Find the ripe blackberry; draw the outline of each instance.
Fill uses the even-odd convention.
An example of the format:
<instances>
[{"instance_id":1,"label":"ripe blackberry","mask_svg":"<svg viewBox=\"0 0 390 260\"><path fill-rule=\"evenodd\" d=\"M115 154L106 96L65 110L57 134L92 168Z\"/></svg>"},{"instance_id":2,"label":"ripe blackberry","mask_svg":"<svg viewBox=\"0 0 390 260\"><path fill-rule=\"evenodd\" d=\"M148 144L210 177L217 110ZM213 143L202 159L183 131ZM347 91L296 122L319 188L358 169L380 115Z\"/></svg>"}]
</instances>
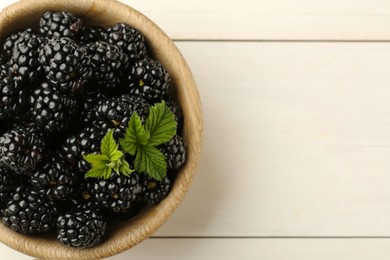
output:
<instances>
[{"instance_id":1,"label":"ripe blackberry","mask_svg":"<svg viewBox=\"0 0 390 260\"><path fill-rule=\"evenodd\" d=\"M72 40L68 38L53 38L40 48L39 60L43 67L47 78L49 82L63 92L77 94L82 92L92 75L92 70L89 57L85 48L79 46Z\"/></svg>"},{"instance_id":2,"label":"ripe blackberry","mask_svg":"<svg viewBox=\"0 0 390 260\"><path fill-rule=\"evenodd\" d=\"M38 60L39 56L39 49L41 45L46 42L46 38L45 38L30 31L24 31L14 43L11 57L8 63L10 66L10 72L12 76L25 81L33 82L43 75L43 70Z\"/></svg>"},{"instance_id":3,"label":"ripe blackberry","mask_svg":"<svg viewBox=\"0 0 390 260\"><path fill-rule=\"evenodd\" d=\"M45 148L45 144L44 139L42 135L38 130L33 127L27 126L20 126L4 133L0 138L0 164L1 164L10 169L14 170L17 174L21 174L31 170L35 169L36 165L40 162L44 153Z\"/></svg>"},{"instance_id":4,"label":"ripe blackberry","mask_svg":"<svg viewBox=\"0 0 390 260\"><path fill-rule=\"evenodd\" d=\"M93 70L93 77L94 83L100 88L107 90L111 90L118 86L120 82L123 75L124 71L127 67L128 63L128 58L126 54L122 53L122 49L118 46L112 45L102 41L98 41L86 45L86 49L91 57L91 63Z\"/></svg>"},{"instance_id":5,"label":"ripe blackberry","mask_svg":"<svg viewBox=\"0 0 390 260\"><path fill-rule=\"evenodd\" d=\"M58 235L57 237L58 241L67 246L79 248L88 248L93 246L100 242L103 238L105 234L106 230L107 223L100 214L91 210L81 210L74 213L68 213L64 215L59 216L57 220L57 227Z\"/></svg>"},{"instance_id":6,"label":"ripe blackberry","mask_svg":"<svg viewBox=\"0 0 390 260\"><path fill-rule=\"evenodd\" d=\"M115 213L123 213L131 210L133 206L139 198L140 194L144 191L144 187L140 183L139 174L132 174L128 177L123 175L113 174L109 179L88 179L88 189L93 199L99 203L103 208L106 208Z\"/></svg>"},{"instance_id":7,"label":"ripe blackberry","mask_svg":"<svg viewBox=\"0 0 390 260\"><path fill-rule=\"evenodd\" d=\"M148 102L152 103L160 101L167 95L170 83L170 78L168 73L166 69L157 61L153 60L149 58L145 58L136 62L132 67L128 76L130 87L130 93L144 97Z\"/></svg>"},{"instance_id":8,"label":"ripe blackberry","mask_svg":"<svg viewBox=\"0 0 390 260\"><path fill-rule=\"evenodd\" d=\"M93 113L91 113L92 108L99 102L108 98L108 94L103 91L97 90L99 89L93 89L95 90L90 90L82 94L80 100L79 99L80 107L80 120L85 124L90 126L94 119Z\"/></svg>"},{"instance_id":9,"label":"ripe blackberry","mask_svg":"<svg viewBox=\"0 0 390 260\"><path fill-rule=\"evenodd\" d=\"M133 60L143 58L146 56L146 48L145 41L143 36L140 32L133 28L123 23L119 23L107 29L107 32L105 40L109 43L121 47L124 52L129 56L129 58Z\"/></svg>"},{"instance_id":10,"label":"ripe blackberry","mask_svg":"<svg viewBox=\"0 0 390 260\"><path fill-rule=\"evenodd\" d=\"M78 42L81 44L79 45L84 45L90 43L102 40L106 39L105 38L106 30L102 27L96 26L92 26L90 27L83 27L83 30L80 32Z\"/></svg>"},{"instance_id":11,"label":"ripe blackberry","mask_svg":"<svg viewBox=\"0 0 390 260\"><path fill-rule=\"evenodd\" d=\"M31 28L28 28L28 29L11 34L9 37L7 37L3 45L3 48L1 53L2 59L3 61L7 62L11 59L13 50L16 44L16 42L22 40L20 39L30 38L30 35L35 33L34 32Z\"/></svg>"},{"instance_id":12,"label":"ripe blackberry","mask_svg":"<svg viewBox=\"0 0 390 260\"><path fill-rule=\"evenodd\" d=\"M142 181L142 185L143 185L145 190L142 195L142 200L146 202L147 204L151 205L156 204L166 197L168 195L171 184L171 182L168 177L166 177L160 181L158 181L150 177L143 173L141 177Z\"/></svg>"},{"instance_id":13,"label":"ripe blackberry","mask_svg":"<svg viewBox=\"0 0 390 260\"><path fill-rule=\"evenodd\" d=\"M32 94L30 97L30 104L31 108L30 112L32 120L46 132L49 133L56 132L62 130L68 126L71 121L73 115L76 111L77 107L77 103L75 99L70 96L60 93L46 82L43 82Z\"/></svg>"},{"instance_id":14,"label":"ripe blackberry","mask_svg":"<svg viewBox=\"0 0 390 260\"><path fill-rule=\"evenodd\" d=\"M14 185L13 179L14 179L13 172L2 166L0 166L0 209L4 208L5 204L9 199L11 195L12 190L12 186Z\"/></svg>"},{"instance_id":15,"label":"ripe blackberry","mask_svg":"<svg viewBox=\"0 0 390 260\"><path fill-rule=\"evenodd\" d=\"M21 81L10 77L5 74L7 73L0 73L0 119L10 119L8 118L19 119L23 115L25 111L28 106L28 91Z\"/></svg>"},{"instance_id":16,"label":"ripe blackberry","mask_svg":"<svg viewBox=\"0 0 390 260\"><path fill-rule=\"evenodd\" d=\"M33 188L40 193L52 200L65 200L72 195L79 182L78 174L74 173L66 164L63 159L60 155L56 154L56 155L46 158L35 171L32 172L31 179L31 183Z\"/></svg>"},{"instance_id":17,"label":"ripe blackberry","mask_svg":"<svg viewBox=\"0 0 390 260\"><path fill-rule=\"evenodd\" d=\"M59 38L63 37L67 37L72 39L76 39L78 35L83 29L83 21L79 18L74 15L74 14L66 12L49 12L44 13L40 20L40 33L45 36Z\"/></svg>"},{"instance_id":18,"label":"ripe blackberry","mask_svg":"<svg viewBox=\"0 0 390 260\"><path fill-rule=\"evenodd\" d=\"M177 128L178 128L177 132L179 133L182 131L183 123L183 115L182 110L179 104L172 96L168 96L164 98L166 104L174 114L175 116L175 120L177 123Z\"/></svg>"},{"instance_id":19,"label":"ripe blackberry","mask_svg":"<svg viewBox=\"0 0 390 260\"><path fill-rule=\"evenodd\" d=\"M54 203L35 191L22 186L17 188L15 192L11 197L3 213L3 221L5 225L17 232L25 234L31 234L41 232L45 232L49 230L53 227L57 213L57 209Z\"/></svg>"},{"instance_id":20,"label":"ripe blackberry","mask_svg":"<svg viewBox=\"0 0 390 260\"><path fill-rule=\"evenodd\" d=\"M106 99L99 102L92 108L90 117L96 120L102 121L108 124L109 128L115 128L115 137L120 138L125 134L125 131L128 126L128 123L132 114L136 111L141 118L142 121L146 120L149 113L149 105L142 97L127 95L122 95ZM92 123L95 125L97 123Z\"/></svg>"},{"instance_id":21,"label":"ripe blackberry","mask_svg":"<svg viewBox=\"0 0 390 260\"><path fill-rule=\"evenodd\" d=\"M177 135L175 135L170 141L162 145L160 149L163 154L165 155L168 169L173 169L171 170L177 169L184 164L184 163L186 159L186 147L181 136Z\"/></svg>"},{"instance_id":22,"label":"ripe blackberry","mask_svg":"<svg viewBox=\"0 0 390 260\"><path fill-rule=\"evenodd\" d=\"M103 123L97 123L83 129L77 133L67 138L61 147L61 153L67 162L69 166L76 169L81 173L86 173L90 167L89 163L84 160L82 156L89 153L98 152L100 148L101 141L108 129Z\"/></svg>"}]
</instances>

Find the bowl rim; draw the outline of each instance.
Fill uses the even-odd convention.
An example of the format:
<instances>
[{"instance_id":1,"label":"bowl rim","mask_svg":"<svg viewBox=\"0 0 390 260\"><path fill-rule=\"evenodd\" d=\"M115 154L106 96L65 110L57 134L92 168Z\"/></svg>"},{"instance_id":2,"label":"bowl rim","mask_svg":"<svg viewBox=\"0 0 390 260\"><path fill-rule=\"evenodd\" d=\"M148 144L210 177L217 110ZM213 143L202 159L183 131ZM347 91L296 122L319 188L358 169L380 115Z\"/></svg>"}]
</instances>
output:
<instances>
[{"instance_id":1,"label":"bowl rim","mask_svg":"<svg viewBox=\"0 0 390 260\"><path fill-rule=\"evenodd\" d=\"M0 221L0 242L20 252L34 257L50 259L79 259L102 258L120 253L136 245L146 239L160 227L174 211L183 199L195 175L199 162L203 139L203 115L201 102L196 83L189 67L180 51L163 30L147 17L131 7L115 0L80 0L74 1L52 0L22 0L3 9L0 14L0 42L4 41L5 37L11 33L28 27L31 22L26 17L37 20L45 11L66 11L75 13L94 24L109 26L117 22L124 22L138 30L144 35L148 46L153 52L154 56L164 65L170 74L185 118L183 130L183 137L187 145L187 161L183 168L179 171L178 175L168 196L158 204L142 212L132 219L125 221L125 227L117 228L115 233L111 233L109 239L95 247L88 249L76 249L63 246L52 238L43 236L33 236L29 237L15 232L8 228Z\"/></svg>"}]
</instances>

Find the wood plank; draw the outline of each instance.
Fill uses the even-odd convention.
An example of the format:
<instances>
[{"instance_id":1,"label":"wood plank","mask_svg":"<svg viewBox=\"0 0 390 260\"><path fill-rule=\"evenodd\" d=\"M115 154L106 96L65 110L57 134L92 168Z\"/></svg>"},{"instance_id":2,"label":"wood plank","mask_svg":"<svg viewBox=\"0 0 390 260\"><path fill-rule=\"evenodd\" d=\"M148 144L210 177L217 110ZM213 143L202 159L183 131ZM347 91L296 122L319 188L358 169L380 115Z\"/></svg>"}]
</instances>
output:
<instances>
[{"instance_id":1,"label":"wood plank","mask_svg":"<svg viewBox=\"0 0 390 260\"><path fill-rule=\"evenodd\" d=\"M336 0L321 1L301 0L292 1L278 0L271 1L263 0L248 0L232 1L218 0L212 1L202 0L190 1L170 0L162 1L146 0L142 1L130 0L121 0L121 1L139 10L154 21L174 39L208 39L219 40L223 39L260 40L390 40L390 2L385 0L363 0L359 1L349 0L340 1ZM0 9L16 1L17 0L1 0Z\"/></svg>"},{"instance_id":2,"label":"wood plank","mask_svg":"<svg viewBox=\"0 0 390 260\"><path fill-rule=\"evenodd\" d=\"M332 0L324 1L298 0L294 1L276 0L272 1L262 0L224 0L210 1L204 0L190 1L170 0L157 2L152 0L139 1L133 0L120 0L132 6L145 14L158 24L174 39L208 39L219 40L223 39L260 40L390 40L390 2L385 0L364 0L360 1L348 0L344 1Z\"/></svg>"},{"instance_id":3,"label":"wood plank","mask_svg":"<svg viewBox=\"0 0 390 260\"><path fill-rule=\"evenodd\" d=\"M203 103L205 119L205 131L204 148L200 168L193 185L181 206L156 235L166 236L390 236L390 230L390 133L390 73L390 45L382 43L206 43L179 42L178 46L188 61L197 81Z\"/></svg>"},{"instance_id":4,"label":"wood plank","mask_svg":"<svg viewBox=\"0 0 390 260\"><path fill-rule=\"evenodd\" d=\"M114 257L108 258L113 260L142 259L148 260L159 259L186 259L190 260L207 259L227 260L248 259L293 260L291 259L308 260L315 259L319 260L340 259L352 259L356 260L377 259L385 259L390 256L389 248L390 244L390 240L354 239L352 240L298 239L184 239L151 239L130 250Z\"/></svg>"},{"instance_id":5,"label":"wood plank","mask_svg":"<svg viewBox=\"0 0 390 260\"><path fill-rule=\"evenodd\" d=\"M162 259L186 259L190 260L207 259L225 260L248 259L292 260L293 259L305 260L314 259L320 260L339 259L352 259L356 260L377 259L387 259L390 255L389 250L390 240L363 239L273 239L150 239L137 246L116 256L106 258L109 260L116 260L139 259L147 260ZM0 250L2 259L25 260L33 259L14 251L12 251L0 243Z\"/></svg>"}]
</instances>

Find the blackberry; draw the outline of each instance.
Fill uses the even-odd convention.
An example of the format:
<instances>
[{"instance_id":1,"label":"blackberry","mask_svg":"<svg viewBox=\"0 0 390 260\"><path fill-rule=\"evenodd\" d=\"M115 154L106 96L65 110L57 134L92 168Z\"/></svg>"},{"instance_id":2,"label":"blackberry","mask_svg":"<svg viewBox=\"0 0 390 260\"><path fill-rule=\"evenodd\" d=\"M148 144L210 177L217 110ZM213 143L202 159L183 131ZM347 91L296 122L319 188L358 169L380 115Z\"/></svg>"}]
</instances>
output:
<instances>
[{"instance_id":1,"label":"blackberry","mask_svg":"<svg viewBox=\"0 0 390 260\"><path fill-rule=\"evenodd\" d=\"M82 45L98 41L106 39L105 38L105 34L106 32L104 28L102 27L96 26L93 26L89 27L83 27L83 30L80 32L78 42Z\"/></svg>"},{"instance_id":2,"label":"blackberry","mask_svg":"<svg viewBox=\"0 0 390 260\"><path fill-rule=\"evenodd\" d=\"M81 103L80 106L80 120L85 124L90 126L94 119L93 113L92 115L91 111L95 104L102 101L103 100L107 99L108 97L107 93L104 92L96 89L97 90L90 90L85 93L82 95L79 103Z\"/></svg>"},{"instance_id":3,"label":"blackberry","mask_svg":"<svg viewBox=\"0 0 390 260\"><path fill-rule=\"evenodd\" d=\"M49 82L63 92L77 94L82 92L87 84L92 75L92 70L89 57L85 48L80 47L72 40L68 38L53 38L40 48L39 60L43 67L47 78Z\"/></svg>"},{"instance_id":4,"label":"blackberry","mask_svg":"<svg viewBox=\"0 0 390 260\"><path fill-rule=\"evenodd\" d=\"M6 75L6 73L0 73L0 119L17 119L21 118L28 106L28 91L25 87L20 80L16 80Z\"/></svg>"},{"instance_id":5,"label":"blackberry","mask_svg":"<svg viewBox=\"0 0 390 260\"><path fill-rule=\"evenodd\" d=\"M12 189L12 187L14 184L13 172L9 170L2 166L0 166L0 209L1 209L5 206L5 202L8 201L11 195Z\"/></svg>"},{"instance_id":6,"label":"blackberry","mask_svg":"<svg viewBox=\"0 0 390 260\"><path fill-rule=\"evenodd\" d=\"M99 203L94 200L88 190L87 185L88 180L82 179L78 187L76 188L71 197L70 202L71 207L76 210L93 210L97 212L101 212L102 211L99 205Z\"/></svg>"},{"instance_id":7,"label":"blackberry","mask_svg":"<svg viewBox=\"0 0 390 260\"><path fill-rule=\"evenodd\" d=\"M91 57L91 62L93 70L93 78L94 82L98 87L107 90L111 90L116 88L120 83L124 71L127 67L128 63L128 59L127 55L123 53L120 47L101 41L91 43L86 46L88 53Z\"/></svg>"},{"instance_id":8,"label":"blackberry","mask_svg":"<svg viewBox=\"0 0 390 260\"><path fill-rule=\"evenodd\" d=\"M183 123L183 114L182 110L180 106L172 96L168 96L164 98L166 104L174 114L175 116L175 120L177 123L177 128L178 128L177 132L179 133L182 131Z\"/></svg>"},{"instance_id":9,"label":"blackberry","mask_svg":"<svg viewBox=\"0 0 390 260\"><path fill-rule=\"evenodd\" d=\"M84 160L82 156L89 153L98 152L100 148L101 141L108 129L106 126L101 123L97 123L83 129L76 134L72 135L66 139L61 148L61 153L64 157L70 167L75 168L81 173L85 173L90 169L89 163Z\"/></svg>"},{"instance_id":10,"label":"blackberry","mask_svg":"<svg viewBox=\"0 0 390 260\"><path fill-rule=\"evenodd\" d=\"M31 183L33 188L40 193L52 200L66 200L69 196L73 194L74 190L79 184L79 180L78 175L68 168L63 159L60 155L56 154L55 156L49 157L43 162L40 165L36 170L32 172L31 179Z\"/></svg>"},{"instance_id":11,"label":"blackberry","mask_svg":"<svg viewBox=\"0 0 390 260\"><path fill-rule=\"evenodd\" d=\"M4 62L8 62L11 59L13 50L16 44L16 42L20 41L21 39L30 38L30 35L34 34L34 31L30 28L28 28L28 29L11 34L9 37L7 37L3 45L3 48L1 54L2 59Z\"/></svg>"},{"instance_id":12,"label":"blackberry","mask_svg":"<svg viewBox=\"0 0 390 260\"><path fill-rule=\"evenodd\" d=\"M39 48L42 44L46 42L45 38L39 35L35 34L30 31L26 31L21 33L19 37L15 42L12 51L12 55L9 61L11 75L25 81L33 82L42 76L43 72L42 67L38 61L39 55Z\"/></svg>"},{"instance_id":13,"label":"blackberry","mask_svg":"<svg viewBox=\"0 0 390 260\"><path fill-rule=\"evenodd\" d=\"M17 188L15 192L11 197L3 213L3 221L5 225L17 232L25 234L32 234L40 232L45 232L50 230L55 222L55 219L57 215L57 209L54 203L35 191L22 186Z\"/></svg>"},{"instance_id":14,"label":"blackberry","mask_svg":"<svg viewBox=\"0 0 390 260\"><path fill-rule=\"evenodd\" d=\"M83 29L83 21L79 18L74 15L74 14L66 12L49 12L44 13L40 20L40 33L45 36L59 38L63 37L67 37L72 39L76 39L78 35Z\"/></svg>"},{"instance_id":15,"label":"blackberry","mask_svg":"<svg viewBox=\"0 0 390 260\"><path fill-rule=\"evenodd\" d=\"M146 57L146 52L147 52L144 38L142 34L137 30L123 23L119 23L107 29L107 32L105 40L109 43L121 47L124 52L128 55L130 59L134 60Z\"/></svg>"},{"instance_id":16,"label":"blackberry","mask_svg":"<svg viewBox=\"0 0 390 260\"><path fill-rule=\"evenodd\" d=\"M44 139L42 135L38 130L33 127L27 126L20 126L15 128L4 133L0 138L0 163L9 169L13 170L18 174L22 174L28 171L35 169L36 165L41 161L44 153L45 148L45 144Z\"/></svg>"},{"instance_id":17,"label":"blackberry","mask_svg":"<svg viewBox=\"0 0 390 260\"><path fill-rule=\"evenodd\" d=\"M132 67L128 76L129 83L130 87L130 93L135 95L139 95L145 98L148 102L153 103L157 102L162 100L164 96L168 94L169 87L170 83L170 77L166 69L157 61L153 60L149 58L145 58L136 62Z\"/></svg>"},{"instance_id":18,"label":"blackberry","mask_svg":"<svg viewBox=\"0 0 390 260\"><path fill-rule=\"evenodd\" d=\"M140 117L142 121L145 121L149 113L149 105L142 97L127 95L120 95L122 96L117 96L103 100L102 100L95 105L90 112L92 114L88 117L94 118L96 120L102 121L108 124L109 128L115 128L115 137L120 138L124 135L130 119L131 115L136 111ZM92 123L95 125L97 123Z\"/></svg>"},{"instance_id":19,"label":"blackberry","mask_svg":"<svg viewBox=\"0 0 390 260\"><path fill-rule=\"evenodd\" d=\"M177 135L175 135L170 141L162 145L160 149L163 154L165 155L168 169L173 169L171 170L177 169L184 164L184 163L186 159L186 147L181 136Z\"/></svg>"},{"instance_id":20,"label":"blackberry","mask_svg":"<svg viewBox=\"0 0 390 260\"><path fill-rule=\"evenodd\" d=\"M72 119L73 114L76 112L77 107L77 103L75 99L69 96L60 93L46 82L43 82L32 94L30 97L30 104L31 108L30 112L32 120L46 132L50 133L62 130L68 126Z\"/></svg>"},{"instance_id":21,"label":"blackberry","mask_svg":"<svg viewBox=\"0 0 390 260\"><path fill-rule=\"evenodd\" d=\"M112 174L109 179L94 179L88 180L88 189L93 199L97 201L103 208L106 208L115 213L123 213L131 210L133 206L139 198L140 194L144 191L144 187L140 183L139 174L131 174L130 177L124 176L125 175Z\"/></svg>"},{"instance_id":22,"label":"blackberry","mask_svg":"<svg viewBox=\"0 0 390 260\"><path fill-rule=\"evenodd\" d=\"M79 248L88 248L93 246L99 243L103 238L105 234L106 230L107 223L100 214L91 210L81 210L74 213L68 213L64 215L59 216L57 220L57 237L58 241L67 246Z\"/></svg>"},{"instance_id":23,"label":"blackberry","mask_svg":"<svg viewBox=\"0 0 390 260\"><path fill-rule=\"evenodd\" d=\"M145 190L142 195L142 200L144 200L147 204L151 205L156 204L166 197L169 192L170 186L171 186L171 182L168 177L163 178L160 182L150 177L145 174L142 174L142 183L144 187Z\"/></svg>"}]
</instances>

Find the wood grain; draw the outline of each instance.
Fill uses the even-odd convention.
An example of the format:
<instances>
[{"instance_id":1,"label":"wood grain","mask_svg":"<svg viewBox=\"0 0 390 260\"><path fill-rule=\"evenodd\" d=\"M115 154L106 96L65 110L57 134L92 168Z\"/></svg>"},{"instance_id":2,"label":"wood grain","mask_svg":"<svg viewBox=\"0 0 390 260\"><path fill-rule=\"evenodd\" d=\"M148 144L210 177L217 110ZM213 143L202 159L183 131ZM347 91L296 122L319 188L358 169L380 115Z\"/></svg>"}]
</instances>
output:
<instances>
[{"instance_id":1,"label":"wood grain","mask_svg":"<svg viewBox=\"0 0 390 260\"><path fill-rule=\"evenodd\" d=\"M231 40L362 40L390 40L390 2L385 0L345 0L341 1L335 0L296 0L292 1L280 0L219 0L213 1L203 0L191 1L169 0L162 1L146 0L141 1L133 0L122 0L145 14L157 23L174 39Z\"/></svg>"},{"instance_id":2,"label":"wood grain","mask_svg":"<svg viewBox=\"0 0 390 260\"><path fill-rule=\"evenodd\" d=\"M390 163L388 159L390 155L390 90L389 86L390 46L385 43L240 43L232 42L220 43L178 42L178 46L188 61L198 83L204 109L205 121L204 149L198 175L184 203L156 235L167 236L390 236Z\"/></svg>"}]
</instances>

